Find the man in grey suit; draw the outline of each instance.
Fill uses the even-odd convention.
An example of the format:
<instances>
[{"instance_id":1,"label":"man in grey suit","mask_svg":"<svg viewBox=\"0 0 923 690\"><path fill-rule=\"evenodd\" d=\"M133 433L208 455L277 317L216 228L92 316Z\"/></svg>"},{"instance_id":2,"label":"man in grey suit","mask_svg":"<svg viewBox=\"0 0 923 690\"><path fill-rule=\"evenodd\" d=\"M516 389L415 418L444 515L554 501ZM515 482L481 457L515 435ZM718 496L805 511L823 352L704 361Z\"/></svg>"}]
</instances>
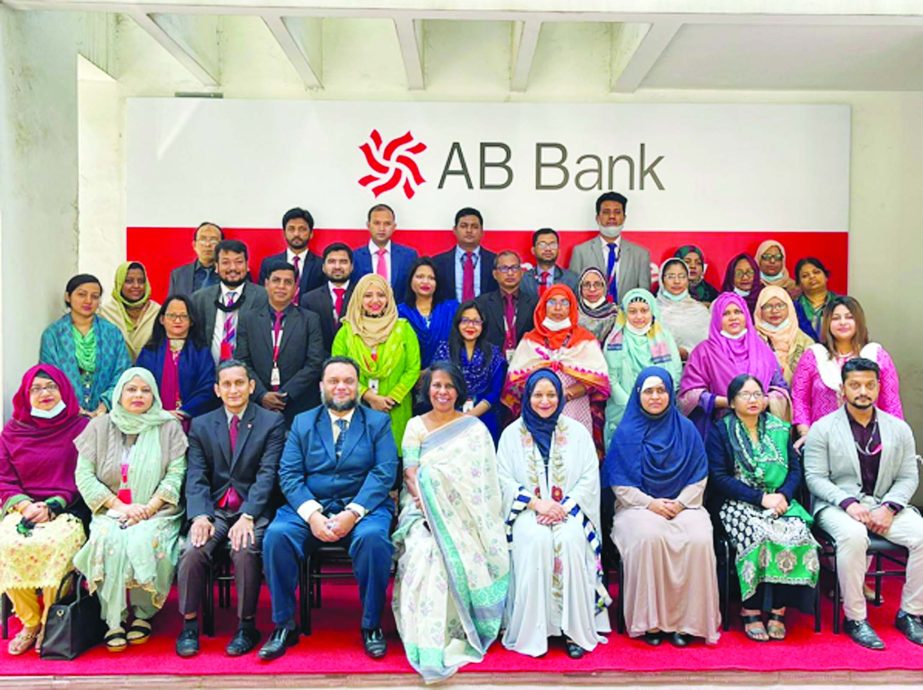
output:
<instances>
[{"instance_id":1,"label":"man in grey suit","mask_svg":"<svg viewBox=\"0 0 923 690\"><path fill-rule=\"evenodd\" d=\"M320 367L325 358L319 316L313 312L300 308L293 303L297 287L295 266L281 260L275 260L266 266L266 286L268 305L264 310L251 310L240 315L235 356L246 364L255 375L255 401L266 409L282 413L289 427L296 415L319 404Z\"/></svg>"},{"instance_id":2,"label":"man in grey suit","mask_svg":"<svg viewBox=\"0 0 923 690\"><path fill-rule=\"evenodd\" d=\"M177 267L171 272L169 286L168 295L183 294L189 296L196 290L218 284L219 280L216 272L215 261L216 246L223 239L223 231L217 224L209 222L203 222L195 229L192 245L197 257L194 262Z\"/></svg>"},{"instance_id":3,"label":"man in grey suit","mask_svg":"<svg viewBox=\"0 0 923 690\"><path fill-rule=\"evenodd\" d=\"M579 276L571 271L557 265L560 251L559 235L553 228L540 228L533 233L532 240L532 252L537 264L523 273L521 287L524 293L537 297L541 296L547 288L554 284L564 284L577 294Z\"/></svg>"},{"instance_id":4,"label":"man in grey suit","mask_svg":"<svg viewBox=\"0 0 923 690\"><path fill-rule=\"evenodd\" d=\"M243 242L236 240L224 240L216 246L217 271L221 283L197 291L191 297L196 323L202 324L206 340L211 346L211 353L216 364L231 358L236 344L239 315L251 310L262 311L267 308L268 301L265 289L248 281L248 248Z\"/></svg>"},{"instance_id":5,"label":"man in grey suit","mask_svg":"<svg viewBox=\"0 0 923 690\"><path fill-rule=\"evenodd\" d=\"M185 620L176 644L176 653L182 657L191 657L199 652L199 629L197 617L207 582L206 573L218 548L229 542L237 591L239 628L225 650L231 656L241 656L254 648L260 638L254 622L262 579L261 560L262 537L273 516L272 495L276 480L278 464L285 442L285 426L281 416L261 408L251 400L255 382L243 362L231 358L218 367L215 391L223 404L221 408L194 419L189 434L188 464L185 491L190 530L179 562L177 576L180 612Z\"/></svg>"},{"instance_id":6,"label":"man in grey suit","mask_svg":"<svg viewBox=\"0 0 923 690\"><path fill-rule=\"evenodd\" d=\"M869 359L855 358L843 365L841 390L846 405L812 424L806 439L804 454L806 484L815 498L813 509L818 525L835 539L837 546L837 568L840 588L843 594L846 633L857 643L870 649L884 649L884 644L867 620L863 588L870 531L908 549L909 555L900 609L896 618L896 627L912 642L923 646L923 525L923 518L909 502L918 485L917 455L912 431L904 421L875 408L879 392L879 366Z\"/></svg>"},{"instance_id":7,"label":"man in grey suit","mask_svg":"<svg viewBox=\"0 0 923 690\"><path fill-rule=\"evenodd\" d=\"M619 302L620 296L635 288L651 289L650 253L646 248L620 238L627 212L627 198L618 192L606 192L596 199L596 216L599 232L598 236L575 246L571 258L569 269L578 275L591 266L600 270L607 279L609 285L607 293L612 302Z\"/></svg>"}]
</instances>

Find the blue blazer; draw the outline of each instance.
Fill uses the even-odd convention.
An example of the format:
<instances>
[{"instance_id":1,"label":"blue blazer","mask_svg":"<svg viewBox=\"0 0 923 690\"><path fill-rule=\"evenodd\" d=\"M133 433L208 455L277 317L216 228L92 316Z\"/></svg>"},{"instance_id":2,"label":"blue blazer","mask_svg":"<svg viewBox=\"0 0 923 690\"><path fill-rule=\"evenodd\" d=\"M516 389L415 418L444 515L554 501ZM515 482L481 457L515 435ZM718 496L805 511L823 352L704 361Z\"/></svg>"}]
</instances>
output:
<instances>
[{"instance_id":1,"label":"blue blazer","mask_svg":"<svg viewBox=\"0 0 923 690\"><path fill-rule=\"evenodd\" d=\"M178 373L180 392L182 402L181 411L192 417L196 417L212 410L220 403L214 392L215 376L215 365L209 348L197 348L188 341L180 353L178 364ZM164 361L168 342L165 338L156 351L146 347L142 349L136 362L136 366L144 368L151 372L160 388L162 381Z\"/></svg>"},{"instance_id":2,"label":"blue blazer","mask_svg":"<svg viewBox=\"0 0 923 690\"><path fill-rule=\"evenodd\" d=\"M456 292L456 273L457 263L455 255L456 248L454 244L451 249L432 258L436 268L437 280L437 292L440 301L451 299L460 299ZM480 292L474 296L497 290L499 286L493 276L494 261L496 257L494 253L481 246L478 267L480 274Z\"/></svg>"},{"instance_id":3,"label":"blue blazer","mask_svg":"<svg viewBox=\"0 0 923 690\"><path fill-rule=\"evenodd\" d=\"M392 242L391 247L391 284L397 305L404 302L411 266L418 257L416 249ZM353 255L354 264L353 273L353 280L357 280L363 276L374 272L371 255L367 243L354 250Z\"/></svg>"},{"instance_id":4,"label":"blue blazer","mask_svg":"<svg viewBox=\"0 0 923 690\"><path fill-rule=\"evenodd\" d=\"M279 472L280 486L287 502L296 511L303 503L314 500L320 503L325 513L342 511L350 502L357 503L370 512L382 505L393 511L389 492L395 481L398 466L397 451L391 430L390 415L360 406L356 407L345 437L339 462L335 458L332 424L326 407L319 406L295 417L280 461Z\"/></svg>"}]
</instances>

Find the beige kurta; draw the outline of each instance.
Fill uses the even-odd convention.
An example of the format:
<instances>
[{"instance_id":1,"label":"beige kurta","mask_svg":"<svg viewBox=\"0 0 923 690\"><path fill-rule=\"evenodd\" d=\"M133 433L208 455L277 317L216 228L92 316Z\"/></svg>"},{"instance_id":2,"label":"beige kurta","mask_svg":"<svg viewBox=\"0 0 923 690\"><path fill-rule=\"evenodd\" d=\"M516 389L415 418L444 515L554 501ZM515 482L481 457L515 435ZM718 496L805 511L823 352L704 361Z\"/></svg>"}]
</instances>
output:
<instances>
[{"instance_id":1,"label":"beige kurta","mask_svg":"<svg viewBox=\"0 0 923 690\"><path fill-rule=\"evenodd\" d=\"M672 520L668 520L646 508L653 498L635 487L614 487L616 498L616 511L613 524L612 537L620 553L624 573L622 598L628 635L638 637L649 631L678 632L706 639L706 643L716 643L719 637L720 615L711 519L702 504L706 479L686 487L676 499L688 507Z\"/></svg>"},{"instance_id":2,"label":"beige kurta","mask_svg":"<svg viewBox=\"0 0 923 690\"><path fill-rule=\"evenodd\" d=\"M119 304L115 300L110 298L99 310L99 316L106 319L118 328L125 339L132 362L136 361L141 350L150 339L161 305L153 300L149 300L138 321L129 328Z\"/></svg>"}]
</instances>

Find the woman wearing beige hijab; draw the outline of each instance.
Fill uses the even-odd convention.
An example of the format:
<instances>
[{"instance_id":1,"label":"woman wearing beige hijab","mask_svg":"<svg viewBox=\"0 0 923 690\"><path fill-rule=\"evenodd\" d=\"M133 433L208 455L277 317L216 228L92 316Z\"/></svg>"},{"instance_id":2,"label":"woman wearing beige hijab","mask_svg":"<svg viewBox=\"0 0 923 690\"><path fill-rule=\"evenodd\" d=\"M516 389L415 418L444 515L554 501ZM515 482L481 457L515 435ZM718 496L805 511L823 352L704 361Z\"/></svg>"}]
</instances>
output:
<instances>
[{"instance_id":1,"label":"woman wearing beige hijab","mask_svg":"<svg viewBox=\"0 0 923 690\"><path fill-rule=\"evenodd\" d=\"M788 292L781 287L767 286L762 289L757 300L754 316L754 325L760 336L772 349L779 363L786 382L790 384L797 364L805 350L815 343L813 339L800 330L794 304Z\"/></svg>"}]
</instances>

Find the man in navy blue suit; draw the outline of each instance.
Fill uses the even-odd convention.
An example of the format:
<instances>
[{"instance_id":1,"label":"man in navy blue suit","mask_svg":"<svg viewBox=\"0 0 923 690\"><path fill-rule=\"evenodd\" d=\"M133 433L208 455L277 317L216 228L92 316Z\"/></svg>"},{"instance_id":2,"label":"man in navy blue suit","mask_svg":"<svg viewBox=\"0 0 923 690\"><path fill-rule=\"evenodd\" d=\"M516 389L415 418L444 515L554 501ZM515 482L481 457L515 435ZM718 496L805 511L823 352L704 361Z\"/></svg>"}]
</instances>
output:
<instances>
[{"instance_id":1,"label":"man in navy blue suit","mask_svg":"<svg viewBox=\"0 0 923 690\"><path fill-rule=\"evenodd\" d=\"M338 543L348 547L363 606L361 633L366 654L378 659L387 652L380 624L389 578L393 550L389 533L395 504L388 494L397 474L397 453L388 414L357 406L359 374L357 363L346 357L330 357L323 365L320 388L323 404L296 417L280 461L280 485L286 501L266 531L263 543L264 570L271 595L274 632L258 654L264 661L278 658L299 639L295 621L295 597L300 561L324 543Z\"/></svg>"},{"instance_id":2,"label":"man in navy blue suit","mask_svg":"<svg viewBox=\"0 0 923 690\"><path fill-rule=\"evenodd\" d=\"M473 299L484 293L499 289L493 273L496 255L480 245L484 234L483 216L476 208L466 207L459 210L455 216L453 231L456 241L456 246L446 252L437 255L432 259L436 268L439 300L455 299L460 303Z\"/></svg>"},{"instance_id":3,"label":"man in navy blue suit","mask_svg":"<svg viewBox=\"0 0 923 690\"><path fill-rule=\"evenodd\" d=\"M367 213L367 225L370 235L369 243L354 249L354 275L356 280L369 273L377 273L386 279L393 289L396 304L404 302L411 266L418 257L416 249L391 242L391 238L396 228L395 214L392 208L385 204L376 204Z\"/></svg>"},{"instance_id":4,"label":"man in navy blue suit","mask_svg":"<svg viewBox=\"0 0 923 690\"><path fill-rule=\"evenodd\" d=\"M311 213L306 209L295 207L285 213L282 220L283 235L287 245L286 251L266 257L261 263L258 284L263 286L269 276L269 266L280 261L290 264L296 268L297 287L293 303L300 306L300 297L323 284L325 279L322 270L322 262L319 256L310 251L309 244L316 224Z\"/></svg>"}]
</instances>

